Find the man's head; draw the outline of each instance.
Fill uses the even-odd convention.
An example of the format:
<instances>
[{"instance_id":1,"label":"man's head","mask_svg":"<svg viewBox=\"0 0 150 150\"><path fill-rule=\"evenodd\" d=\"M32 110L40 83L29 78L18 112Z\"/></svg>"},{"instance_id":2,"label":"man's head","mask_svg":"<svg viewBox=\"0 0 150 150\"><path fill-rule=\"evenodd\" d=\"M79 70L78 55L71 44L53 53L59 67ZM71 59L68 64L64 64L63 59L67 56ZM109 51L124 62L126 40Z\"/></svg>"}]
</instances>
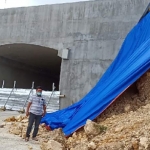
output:
<instances>
[{"instance_id":1,"label":"man's head","mask_svg":"<svg viewBox=\"0 0 150 150\"><path fill-rule=\"evenodd\" d=\"M36 89L36 93L38 97L39 95L39 98L42 94L42 87L41 86L37 86Z\"/></svg>"}]
</instances>

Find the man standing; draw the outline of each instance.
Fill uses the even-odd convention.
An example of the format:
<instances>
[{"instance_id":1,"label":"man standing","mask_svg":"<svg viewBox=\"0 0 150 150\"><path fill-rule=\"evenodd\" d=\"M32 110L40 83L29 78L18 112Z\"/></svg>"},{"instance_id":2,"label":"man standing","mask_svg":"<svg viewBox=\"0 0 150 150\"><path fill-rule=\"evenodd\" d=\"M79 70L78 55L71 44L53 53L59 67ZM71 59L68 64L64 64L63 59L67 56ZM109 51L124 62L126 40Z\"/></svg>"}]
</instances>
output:
<instances>
[{"instance_id":1,"label":"man standing","mask_svg":"<svg viewBox=\"0 0 150 150\"><path fill-rule=\"evenodd\" d=\"M26 116L29 116L29 121L26 133L26 136L25 141L29 141L30 134L32 129L33 124L34 122L34 129L32 137L33 140L37 141L38 139L36 137L38 132L39 126L41 119L46 113L46 105L45 101L42 97L42 89L39 85L36 89L36 95L29 98L28 106L27 107L26 112Z\"/></svg>"}]
</instances>

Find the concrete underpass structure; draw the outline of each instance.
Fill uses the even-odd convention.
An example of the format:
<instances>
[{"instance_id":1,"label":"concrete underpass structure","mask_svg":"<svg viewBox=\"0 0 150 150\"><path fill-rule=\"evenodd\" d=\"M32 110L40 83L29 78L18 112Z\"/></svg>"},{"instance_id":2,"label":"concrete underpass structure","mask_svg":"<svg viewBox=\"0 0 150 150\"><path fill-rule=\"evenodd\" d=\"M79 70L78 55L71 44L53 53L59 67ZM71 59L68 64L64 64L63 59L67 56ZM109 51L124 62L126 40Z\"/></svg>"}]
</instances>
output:
<instances>
[{"instance_id":1,"label":"concrete underpass structure","mask_svg":"<svg viewBox=\"0 0 150 150\"><path fill-rule=\"evenodd\" d=\"M55 88L67 97L60 99L60 108L66 107L79 100L90 91L105 71L117 54L122 43L127 34L140 18L149 2L149 0L100 0L96 1L93 1L63 4L38 6L34 7L3 9L0 10L0 81L5 80L5 87L13 87L13 81L16 80L18 88L31 88L31 82L34 81L36 85L42 85L45 90L51 90L53 81L57 87ZM68 49L69 51L68 59L63 59L57 56L59 52L63 51L64 49Z\"/></svg>"}]
</instances>

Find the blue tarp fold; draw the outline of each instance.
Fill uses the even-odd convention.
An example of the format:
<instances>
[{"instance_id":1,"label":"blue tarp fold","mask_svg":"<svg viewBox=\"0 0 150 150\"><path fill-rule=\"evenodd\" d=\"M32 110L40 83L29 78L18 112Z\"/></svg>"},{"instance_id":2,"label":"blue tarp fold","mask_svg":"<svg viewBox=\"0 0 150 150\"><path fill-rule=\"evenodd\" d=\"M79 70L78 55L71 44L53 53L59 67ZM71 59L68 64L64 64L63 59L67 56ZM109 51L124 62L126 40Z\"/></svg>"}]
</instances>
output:
<instances>
[{"instance_id":1,"label":"blue tarp fold","mask_svg":"<svg viewBox=\"0 0 150 150\"><path fill-rule=\"evenodd\" d=\"M82 126L85 125L87 118L92 120L96 118L100 114L112 103L115 98L129 86L132 84L150 68L150 27L150 13L148 13L128 34L117 56L101 78L92 90L84 97L78 102L66 108L53 113L49 113L42 119L41 123L45 123L53 129L61 127L65 135L69 135Z\"/></svg>"}]
</instances>

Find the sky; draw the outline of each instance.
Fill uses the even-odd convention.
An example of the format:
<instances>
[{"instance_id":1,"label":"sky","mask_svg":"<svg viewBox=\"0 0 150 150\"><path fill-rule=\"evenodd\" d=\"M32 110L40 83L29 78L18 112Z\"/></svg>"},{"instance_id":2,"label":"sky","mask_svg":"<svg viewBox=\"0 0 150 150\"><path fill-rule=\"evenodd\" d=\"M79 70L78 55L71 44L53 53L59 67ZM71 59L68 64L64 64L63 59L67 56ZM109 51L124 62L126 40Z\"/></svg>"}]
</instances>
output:
<instances>
[{"instance_id":1,"label":"sky","mask_svg":"<svg viewBox=\"0 0 150 150\"><path fill-rule=\"evenodd\" d=\"M76 2L83 1L89 1L87 0L0 0L0 9L10 8L15 7L20 7L35 6L40 5L51 4L66 3Z\"/></svg>"}]
</instances>

